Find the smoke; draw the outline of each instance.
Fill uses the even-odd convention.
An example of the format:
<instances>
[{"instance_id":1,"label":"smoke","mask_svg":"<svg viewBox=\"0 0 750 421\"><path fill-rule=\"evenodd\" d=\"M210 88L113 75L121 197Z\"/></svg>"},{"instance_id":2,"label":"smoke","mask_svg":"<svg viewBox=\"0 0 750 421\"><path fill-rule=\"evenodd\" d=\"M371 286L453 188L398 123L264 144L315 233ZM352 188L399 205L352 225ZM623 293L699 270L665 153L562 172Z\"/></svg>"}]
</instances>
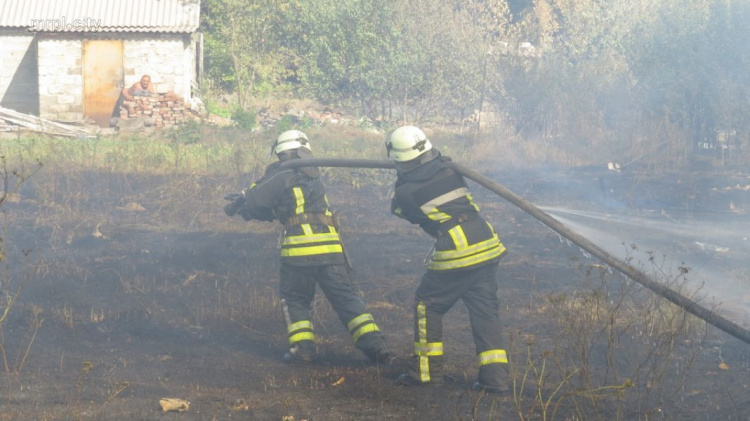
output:
<instances>
[{"instance_id":1,"label":"smoke","mask_svg":"<svg viewBox=\"0 0 750 421\"><path fill-rule=\"evenodd\" d=\"M678 273L680 267L690 268L686 278L691 289L700 290L701 304L708 308L718 305L716 311L723 316L745 327L750 327L750 270L747 266L747 257L750 253L750 218L736 218L732 222L694 219L676 219L661 212L624 213L584 211L560 207L539 207L556 219L614 256L623 260L630 257L634 266L640 266L647 273L653 269L663 270L667 276ZM652 269L651 261L657 266ZM663 277L653 276L657 280Z\"/></svg>"}]
</instances>

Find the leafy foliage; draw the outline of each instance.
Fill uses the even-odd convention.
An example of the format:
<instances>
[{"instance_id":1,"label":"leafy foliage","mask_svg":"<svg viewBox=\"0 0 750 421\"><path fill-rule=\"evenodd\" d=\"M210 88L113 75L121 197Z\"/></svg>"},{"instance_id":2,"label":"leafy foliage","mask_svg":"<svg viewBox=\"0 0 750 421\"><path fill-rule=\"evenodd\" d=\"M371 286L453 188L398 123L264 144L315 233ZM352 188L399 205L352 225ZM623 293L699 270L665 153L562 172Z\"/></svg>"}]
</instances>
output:
<instances>
[{"instance_id":1,"label":"leafy foliage","mask_svg":"<svg viewBox=\"0 0 750 421\"><path fill-rule=\"evenodd\" d=\"M237 123L238 127L243 129L250 130L254 129L256 125L256 116L254 112L249 111L239 108L232 114L232 120Z\"/></svg>"},{"instance_id":2,"label":"leafy foliage","mask_svg":"<svg viewBox=\"0 0 750 421\"><path fill-rule=\"evenodd\" d=\"M565 0L514 1L498 0L306 0L270 1L206 0L203 12L208 76L213 86L235 93L240 108L247 108L249 101L291 95L316 99L328 104L355 107L361 116L390 125L427 122L462 123L468 116L490 111L501 115L504 126L492 130L512 133L524 142L551 143L584 161L593 162L624 155L623 161L675 169L692 165L699 157L721 153L722 164L741 168L750 154L750 123L746 122L750 50L749 4L736 0L667 0L663 1Z\"/></svg>"}]
</instances>

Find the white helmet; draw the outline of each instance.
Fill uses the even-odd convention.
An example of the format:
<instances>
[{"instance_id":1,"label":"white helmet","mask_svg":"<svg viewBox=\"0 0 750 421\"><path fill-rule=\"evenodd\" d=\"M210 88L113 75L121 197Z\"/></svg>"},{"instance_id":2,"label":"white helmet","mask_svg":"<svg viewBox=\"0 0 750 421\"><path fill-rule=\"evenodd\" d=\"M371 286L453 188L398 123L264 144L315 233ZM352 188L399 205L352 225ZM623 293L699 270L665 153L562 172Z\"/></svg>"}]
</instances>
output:
<instances>
[{"instance_id":1,"label":"white helmet","mask_svg":"<svg viewBox=\"0 0 750 421\"><path fill-rule=\"evenodd\" d=\"M423 131L416 127L412 126L403 126L389 133L386 139L386 143L387 155L398 162L404 162L409 161L418 157L433 148Z\"/></svg>"},{"instance_id":2,"label":"white helmet","mask_svg":"<svg viewBox=\"0 0 750 421\"><path fill-rule=\"evenodd\" d=\"M303 147L311 151L308 139L305 133L298 130L289 130L280 134L272 147L273 152L277 154L286 151L294 150Z\"/></svg>"}]
</instances>

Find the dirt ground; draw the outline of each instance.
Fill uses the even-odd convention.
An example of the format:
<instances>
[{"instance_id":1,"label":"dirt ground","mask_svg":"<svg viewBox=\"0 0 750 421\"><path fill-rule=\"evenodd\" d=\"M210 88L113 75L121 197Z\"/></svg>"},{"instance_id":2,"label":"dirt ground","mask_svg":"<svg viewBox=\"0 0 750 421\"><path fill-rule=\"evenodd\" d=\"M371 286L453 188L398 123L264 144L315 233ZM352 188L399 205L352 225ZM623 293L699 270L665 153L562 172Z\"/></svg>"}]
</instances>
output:
<instances>
[{"instance_id":1,"label":"dirt ground","mask_svg":"<svg viewBox=\"0 0 750 421\"><path fill-rule=\"evenodd\" d=\"M370 365L356 349L320 291L313 307L320 358L309 365L283 363L282 356L288 345L277 293L277 225L226 218L222 211L223 181L192 180L175 204L163 198L176 181L99 174L66 179L67 191L100 191L81 197L42 203L39 185L23 192L21 201L4 206L7 222L5 284L15 287L28 278L2 329L3 366L0 370L0 420L104 419L259 420L430 420L589 419L750 420L750 345L689 318L698 334L667 341L667 347L648 348L662 339L638 336L625 328L614 340L582 345L583 354L564 361L553 354L566 344L575 349L575 338L560 338L560 322L549 297L573 296L591 285L591 272L602 266L531 217L473 186L478 202L509 250L499 270L501 309L514 365L515 393L498 397L468 390L477 373L467 314L461 302L445 317L446 385L432 388L409 388L397 385L396 378L407 365L412 347L412 299L431 239L388 213L387 189L330 187L329 200L342 216L344 237L354 268L352 275L397 359L389 366ZM538 180L516 181L511 187L531 198L563 196L557 184L541 188ZM190 402L186 412L161 412L160 398L181 398ZM601 373L602 384L585 384L581 369L571 370L570 365ZM615 293L628 282L604 271L604 283ZM657 367L635 379L624 367ZM652 295L631 285L634 297Z\"/></svg>"}]
</instances>

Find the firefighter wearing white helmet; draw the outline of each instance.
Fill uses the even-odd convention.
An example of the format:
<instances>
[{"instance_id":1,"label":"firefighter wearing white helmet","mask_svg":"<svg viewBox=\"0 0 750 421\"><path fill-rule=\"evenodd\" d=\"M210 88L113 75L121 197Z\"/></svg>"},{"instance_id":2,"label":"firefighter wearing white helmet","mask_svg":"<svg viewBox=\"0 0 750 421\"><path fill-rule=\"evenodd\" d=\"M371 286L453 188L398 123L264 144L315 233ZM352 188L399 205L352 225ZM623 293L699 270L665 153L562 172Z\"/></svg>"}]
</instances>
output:
<instances>
[{"instance_id":1,"label":"firefighter wearing white helmet","mask_svg":"<svg viewBox=\"0 0 750 421\"><path fill-rule=\"evenodd\" d=\"M405 162L416 158L426 152L432 149L432 145L423 131L416 127L412 126L403 126L393 131L387 136L386 143L387 155L398 162Z\"/></svg>"},{"instance_id":2,"label":"firefighter wearing white helmet","mask_svg":"<svg viewBox=\"0 0 750 421\"><path fill-rule=\"evenodd\" d=\"M311 148L306 134L298 130L289 130L280 134L272 146L272 149L277 155L285 151L296 150L300 148L304 148L311 152Z\"/></svg>"},{"instance_id":3,"label":"firefighter wearing white helmet","mask_svg":"<svg viewBox=\"0 0 750 421\"><path fill-rule=\"evenodd\" d=\"M443 360L442 317L459 299L463 300L469 311L479 368L478 378L472 389L502 394L509 390L508 363L498 312L497 285L496 276L499 260L505 249L492 226L482 218L463 177L446 164L451 158L442 156L420 128L404 125L386 136L386 153L396 162L397 176L391 208L392 213L420 227L436 239L432 254L415 295L414 366L399 377L399 383L406 385L438 385L442 383Z\"/></svg>"},{"instance_id":4,"label":"firefighter wearing white helmet","mask_svg":"<svg viewBox=\"0 0 750 421\"><path fill-rule=\"evenodd\" d=\"M318 283L342 322L347 328L356 346L373 362L387 362L390 358L383 336L373 317L367 310L350 277L348 264L339 232L338 220L329 206L318 168L312 167L285 169L280 167L281 163L288 160L313 157L308 137L300 130L289 130L280 134L271 147L279 161L268 166L263 177L244 190L225 210L228 215L240 214L246 220L278 221L285 227L280 252L280 293L289 342L289 351L284 354L285 361L309 362L316 358L315 336L311 314L311 305Z\"/></svg>"}]
</instances>

